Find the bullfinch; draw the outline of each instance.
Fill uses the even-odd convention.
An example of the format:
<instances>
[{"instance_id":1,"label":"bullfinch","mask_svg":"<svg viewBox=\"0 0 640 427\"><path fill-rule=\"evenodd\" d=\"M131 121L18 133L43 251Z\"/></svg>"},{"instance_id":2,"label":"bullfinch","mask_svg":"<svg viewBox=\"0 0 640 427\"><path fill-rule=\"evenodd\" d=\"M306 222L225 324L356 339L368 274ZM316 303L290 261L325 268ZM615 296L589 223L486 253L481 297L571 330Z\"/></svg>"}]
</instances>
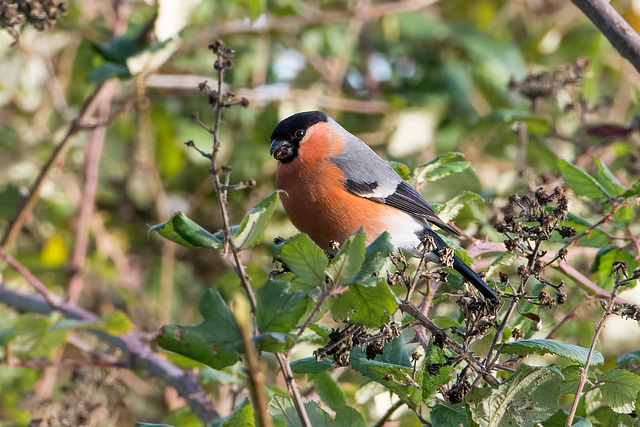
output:
<instances>
[{"instance_id":1,"label":"bullfinch","mask_svg":"<svg viewBox=\"0 0 640 427\"><path fill-rule=\"evenodd\" d=\"M452 227L440 219L419 192L401 178L394 169L361 140L347 131L334 120L321 111L310 111L295 114L278 123L271 136L270 154L278 160L277 179L277 188L283 191L281 198L284 208L295 227L308 235L317 245L326 250L331 250L332 241L342 243L350 235L361 227L365 230L367 245L385 231L389 233L392 244L407 254L418 257L422 255L419 247L426 235L431 237L437 250L447 246L441 237L431 229L430 223L455 235L460 235ZM495 294L479 276L457 256L453 254L453 268L458 272L487 298L496 299ZM425 259L438 263L441 259L433 252L429 252Z\"/></svg>"}]
</instances>

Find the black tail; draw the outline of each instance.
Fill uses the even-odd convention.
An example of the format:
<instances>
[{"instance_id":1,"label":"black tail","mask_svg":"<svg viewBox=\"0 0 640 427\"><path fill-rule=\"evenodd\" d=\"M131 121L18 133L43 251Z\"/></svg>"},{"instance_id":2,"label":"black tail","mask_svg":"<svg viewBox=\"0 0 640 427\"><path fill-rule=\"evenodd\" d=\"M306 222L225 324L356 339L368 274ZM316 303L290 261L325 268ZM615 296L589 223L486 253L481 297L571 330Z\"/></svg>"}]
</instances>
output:
<instances>
[{"instance_id":1,"label":"black tail","mask_svg":"<svg viewBox=\"0 0 640 427\"><path fill-rule=\"evenodd\" d=\"M458 272L470 283L479 291L480 291L485 298L498 299L489 286L478 276L478 274L474 271L456 255L454 253L453 262L453 268Z\"/></svg>"},{"instance_id":2,"label":"black tail","mask_svg":"<svg viewBox=\"0 0 640 427\"><path fill-rule=\"evenodd\" d=\"M458 272L481 293L486 298L497 300L497 297L491 289L478 275L475 271L470 268L464 261L454 254L453 261L453 268ZM424 233L432 237L437 248L448 246L440 236L429 228L425 228Z\"/></svg>"}]
</instances>

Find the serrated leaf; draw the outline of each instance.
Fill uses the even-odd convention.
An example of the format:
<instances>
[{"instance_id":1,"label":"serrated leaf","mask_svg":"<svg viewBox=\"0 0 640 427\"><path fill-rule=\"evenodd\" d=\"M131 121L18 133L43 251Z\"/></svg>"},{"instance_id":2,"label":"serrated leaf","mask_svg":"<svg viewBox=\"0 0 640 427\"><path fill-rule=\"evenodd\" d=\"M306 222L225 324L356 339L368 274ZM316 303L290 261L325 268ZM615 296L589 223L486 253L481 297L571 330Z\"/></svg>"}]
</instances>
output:
<instances>
[{"instance_id":1,"label":"serrated leaf","mask_svg":"<svg viewBox=\"0 0 640 427\"><path fill-rule=\"evenodd\" d=\"M323 372L331 368L332 364L331 360L326 358L321 361L317 361L317 359L313 356L294 361L290 363L291 368L294 373L299 374L309 374Z\"/></svg>"},{"instance_id":2,"label":"serrated leaf","mask_svg":"<svg viewBox=\"0 0 640 427\"><path fill-rule=\"evenodd\" d=\"M274 395L269 403L269 412L274 419L284 421L287 427L301 427L302 425L290 397L288 396ZM321 409L318 403L303 399L303 403L311 424L314 427L334 427L333 420L328 413Z\"/></svg>"},{"instance_id":3,"label":"serrated leaf","mask_svg":"<svg viewBox=\"0 0 640 427\"><path fill-rule=\"evenodd\" d=\"M483 202L482 197L475 193L468 191L463 191L452 199L444 203L442 207L438 213L439 218L446 222L452 221L465 206L473 202Z\"/></svg>"},{"instance_id":4,"label":"serrated leaf","mask_svg":"<svg viewBox=\"0 0 640 427\"><path fill-rule=\"evenodd\" d=\"M603 399L608 406L615 412L621 414L630 413L635 409L635 402L636 398L640 392L640 377L631 372L619 369L613 369L600 375L599 380L602 383L599 388Z\"/></svg>"},{"instance_id":5,"label":"serrated leaf","mask_svg":"<svg viewBox=\"0 0 640 427\"><path fill-rule=\"evenodd\" d=\"M417 167L414 171L417 183L421 184L438 180L454 173L461 172L470 167L470 163L464 160L464 156L462 153L452 152L448 152L437 156L437 157L427 163Z\"/></svg>"},{"instance_id":6,"label":"serrated leaf","mask_svg":"<svg viewBox=\"0 0 640 427\"><path fill-rule=\"evenodd\" d=\"M280 255L287 266L294 274L302 279L309 288L315 287L324 280L325 270L328 264L327 258L322 250L305 234L299 234L288 240L281 250Z\"/></svg>"},{"instance_id":7,"label":"serrated leaf","mask_svg":"<svg viewBox=\"0 0 640 427\"><path fill-rule=\"evenodd\" d=\"M365 242L366 236L363 229L361 228L346 239L336 256L331 261L324 272L338 285L342 285L350 282L355 277L362 267L365 257Z\"/></svg>"},{"instance_id":8,"label":"serrated leaf","mask_svg":"<svg viewBox=\"0 0 640 427\"><path fill-rule=\"evenodd\" d=\"M397 308L398 304L386 281L386 277L378 280L376 286L363 286L356 284L350 285L348 290L338 297L333 304L332 309L333 316L337 321L349 318L352 323L361 323L366 326L371 327L378 327L388 321Z\"/></svg>"},{"instance_id":9,"label":"serrated leaf","mask_svg":"<svg viewBox=\"0 0 640 427\"><path fill-rule=\"evenodd\" d=\"M611 197L604 187L590 175L583 170L565 160L558 160L557 165L568 187L576 194L591 199L603 201Z\"/></svg>"},{"instance_id":10,"label":"serrated leaf","mask_svg":"<svg viewBox=\"0 0 640 427\"><path fill-rule=\"evenodd\" d=\"M536 368L525 365L521 365L515 373L511 375L509 379L494 389L490 388L475 388L465 396L465 401L469 406L474 421L480 425L487 427L497 427L510 425L529 426L545 420L555 413L558 408L558 396L557 384L562 378L556 369Z\"/></svg>"},{"instance_id":11,"label":"serrated leaf","mask_svg":"<svg viewBox=\"0 0 640 427\"><path fill-rule=\"evenodd\" d=\"M630 206L623 206L617 210L614 216L614 220L618 222L628 222L632 221L635 217L635 215L636 209Z\"/></svg>"},{"instance_id":12,"label":"serrated leaf","mask_svg":"<svg viewBox=\"0 0 640 427\"><path fill-rule=\"evenodd\" d=\"M242 341L239 329L235 321L233 314L220 295L218 291L207 289L203 292L199 305L200 312L204 319L201 323L194 325L183 325L173 324L164 326L157 338L157 342L163 349L175 352L199 361L217 369L232 365L240 359L240 354L237 349L238 344Z\"/></svg>"},{"instance_id":13,"label":"serrated leaf","mask_svg":"<svg viewBox=\"0 0 640 427\"><path fill-rule=\"evenodd\" d=\"M562 383L559 387L559 393L564 394L574 394L576 393L582 371L582 367L579 365L570 365L562 369L563 380ZM597 379L595 375L592 371L589 371L588 376L588 382L583 387L583 393L591 390L590 382L592 383L596 383Z\"/></svg>"},{"instance_id":14,"label":"serrated leaf","mask_svg":"<svg viewBox=\"0 0 640 427\"><path fill-rule=\"evenodd\" d=\"M181 212L176 212L169 221L153 226L149 229L149 233L156 232L165 238L186 247L209 247L219 249L223 249L224 235L220 232L214 234L210 233L202 227L193 221Z\"/></svg>"},{"instance_id":15,"label":"serrated leaf","mask_svg":"<svg viewBox=\"0 0 640 427\"><path fill-rule=\"evenodd\" d=\"M313 385L315 390L321 399L321 401L334 411L336 411L341 407L346 405L346 399L343 391L337 381L333 378L325 370L313 376Z\"/></svg>"},{"instance_id":16,"label":"serrated leaf","mask_svg":"<svg viewBox=\"0 0 640 427\"><path fill-rule=\"evenodd\" d=\"M169 221L151 227L148 233L156 232L167 239L186 247L209 247L217 249L222 249L224 245L224 232L211 233L190 219L184 213L179 212L174 214ZM261 242L264 230L277 205L278 199L278 192L272 192L255 205L245 216L239 225L230 227L231 236L234 240L234 244L239 250L250 249Z\"/></svg>"},{"instance_id":17,"label":"serrated leaf","mask_svg":"<svg viewBox=\"0 0 640 427\"><path fill-rule=\"evenodd\" d=\"M523 355L534 353L542 355L547 354L552 354L566 358L584 366L589 352L588 349L571 344L545 339L527 339L503 344L502 351L503 353L525 356ZM597 365L604 363L604 356L598 351L594 349L590 364Z\"/></svg>"},{"instance_id":18,"label":"serrated leaf","mask_svg":"<svg viewBox=\"0 0 640 427\"><path fill-rule=\"evenodd\" d=\"M448 402L444 402L444 403L436 405L432 410L430 414L433 426L458 426L469 427L469 419L467 412L462 403L454 405Z\"/></svg>"},{"instance_id":19,"label":"serrated leaf","mask_svg":"<svg viewBox=\"0 0 640 427\"><path fill-rule=\"evenodd\" d=\"M604 187L608 194L610 194L613 196L620 196L627 190L618 180L604 163L598 158L593 159L598 166L596 177L597 181Z\"/></svg>"},{"instance_id":20,"label":"serrated leaf","mask_svg":"<svg viewBox=\"0 0 640 427\"><path fill-rule=\"evenodd\" d=\"M276 190L265 197L254 206L244 217L240 224L235 228L232 227L232 233L236 247L241 250L249 249L254 247L262 241L264 231L278 203L279 197L279 193Z\"/></svg>"},{"instance_id":21,"label":"serrated leaf","mask_svg":"<svg viewBox=\"0 0 640 427\"><path fill-rule=\"evenodd\" d=\"M289 287L289 282L280 280L268 280L257 292L256 317L258 325L258 329L262 332L288 332L295 327L298 322L307 310L308 300L308 294L305 292L290 292Z\"/></svg>"},{"instance_id":22,"label":"serrated leaf","mask_svg":"<svg viewBox=\"0 0 640 427\"><path fill-rule=\"evenodd\" d=\"M395 247L391 244L389 233L385 231L370 244L366 248L364 260L361 269L351 281L350 284L357 283L362 286L374 286L379 280L377 276L385 263L390 253L394 251Z\"/></svg>"},{"instance_id":23,"label":"serrated leaf","mask_svg":"<svg viewBox=\"0 0 640 427\"><path fill-rule=\"evenodd\" d=\"M447 329L453 327L461 327L464 325L463 324L452 318L448 316L437 316L432 319L432 320L434 324L440 328Z\"/></svg>"},{"instance_id":24,"label":"serrated leaf","mask_svg":"<svg viewBox=\"0 0 640 427\"><path fill-rule=\"evenodd\" d=\"M408 381L406 375L413 379L418 386L422 383L423 373L419 370L414 374L412 365L407 353L402 337L397 337L390 343L386 344L383 348L383 354L376 356L374 360L367 359L365 350L359 347L353 348L351 352L350 359L351 367L355 370L381 384L394 393L404 402L411 407L414 408L418 406L422 400L422 394L421 389ZM386 380L386 375L393 375L395 381ZM404 354L399 357L397 353Z\"/></svg>"},{"instance_id":25,"label":"serrated leaf","mask_svg":"<svg viewBox=\"0 0 640 427\"><path fill-rule=\"evenodd\" d=\"M96 329L100 329L112 335L120 335L130 331L134 328L131 322L124 312L118 310L108 314L104 320L104 324L95 326Z\"/></svg>"}]
</instances>

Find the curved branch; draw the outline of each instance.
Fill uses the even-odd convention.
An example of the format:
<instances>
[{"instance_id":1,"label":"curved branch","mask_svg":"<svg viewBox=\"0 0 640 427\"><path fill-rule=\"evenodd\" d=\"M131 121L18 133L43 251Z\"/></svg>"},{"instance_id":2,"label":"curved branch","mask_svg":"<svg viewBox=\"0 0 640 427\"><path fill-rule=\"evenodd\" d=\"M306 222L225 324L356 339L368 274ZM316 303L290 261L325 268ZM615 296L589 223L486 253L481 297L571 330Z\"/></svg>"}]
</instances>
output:
<instances>
[{"instance_id":1,"label":"curved branch","mask_svg":"<svg viewBox=\"0 0 640 427\"><path fill-rule=\"evenodd\" d=\"M609 41L615 49L635 67L638 72L640 72L640 37L637 33L618 13L607 0L572 0L572 3L583 12Z\"/></svg>"},{"instance_id":2,"label":"curved branch","mask_svg":"<svg viewBox=\"0 0 640 427\"><path fill-rule=\"evenodd\" d=\"M133 333L126 333L121 336L115 336L101 330L88 328L88 331L122 350L130 363L131 369L141 369L161 379L168 385L174 388L186 401L193 413L206 423L219 416L210 400L193 375L180 369L171 363L161 358L148 346L141 341ZM43 295L20 292L10 288L4 284L0 284L0 301L16 309L43 314L48 314L54 310L60 311L68 319L99 320L97 315L60 299L54 307Z\"/></svg>"}]
</instances>

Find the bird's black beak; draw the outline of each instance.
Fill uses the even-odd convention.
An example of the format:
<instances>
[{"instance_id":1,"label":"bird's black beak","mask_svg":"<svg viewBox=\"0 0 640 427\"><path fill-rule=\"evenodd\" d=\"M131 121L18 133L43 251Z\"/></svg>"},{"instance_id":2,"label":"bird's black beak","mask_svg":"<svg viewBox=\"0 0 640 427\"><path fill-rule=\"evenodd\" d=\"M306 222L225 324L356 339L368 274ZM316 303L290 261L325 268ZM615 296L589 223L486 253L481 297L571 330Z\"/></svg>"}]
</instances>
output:
<instances>
[{"instance_id":1,"label":"bird's black beak","mask_svg":"<svg viewBox=\"0 0 640 427\"><path fill-rule=\"evenodd\" d=\"M280 161L284 163L287 163L295 158L297 151L295 145L285 140L274 139L271 143L270 149L270 153L275 159Z\"/></svg>"}]
</instances>

